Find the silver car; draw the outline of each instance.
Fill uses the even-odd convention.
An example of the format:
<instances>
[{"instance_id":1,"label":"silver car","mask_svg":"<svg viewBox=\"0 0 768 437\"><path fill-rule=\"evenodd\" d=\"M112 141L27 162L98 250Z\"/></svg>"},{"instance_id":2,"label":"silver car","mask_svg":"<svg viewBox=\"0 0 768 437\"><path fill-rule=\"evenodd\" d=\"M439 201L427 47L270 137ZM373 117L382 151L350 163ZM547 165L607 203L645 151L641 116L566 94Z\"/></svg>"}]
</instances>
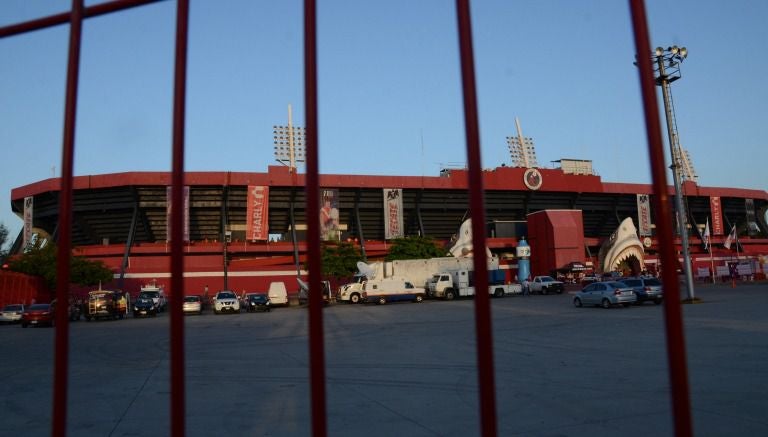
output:
<instances>
[{"instance_id":1,"label":"silver car","mask_svg":"<svg viewBox=\"0 0 768 437\"><path fill-rule=\"evenodd\" d=\"M584 305L590 305L601 306L604 308L610 308L611 306L620 304L626 307L635 302L637 298L632 288L616 281L609 281L605 282L596 282L588 285L575 295L573 299L573 304L577 307L581 307Z\"/></svg>"},{"instance_id":2,"label":"silver car","mask_svg":"<svg viewBox=\"0 0 768 437\"><path fill-rule=\"evenodd\" d=\"M22 314L26 307L22 304L11 304L5 306L0 313L0 323L16 323L20 322L22 318Z\"/></svg>"}]
</instances>

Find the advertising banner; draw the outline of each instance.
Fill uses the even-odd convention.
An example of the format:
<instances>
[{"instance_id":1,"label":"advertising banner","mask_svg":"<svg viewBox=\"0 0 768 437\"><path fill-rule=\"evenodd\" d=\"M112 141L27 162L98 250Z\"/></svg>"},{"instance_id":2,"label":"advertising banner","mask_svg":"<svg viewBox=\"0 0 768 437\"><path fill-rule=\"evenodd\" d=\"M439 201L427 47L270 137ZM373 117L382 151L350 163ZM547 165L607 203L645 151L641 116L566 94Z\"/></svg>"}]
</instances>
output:
<instances>
[{"instance_id":1,"label":"advertising banner","mask_svg":"<svg viewBox=\"0 0 768 437\"><path fill-rule=\"evenodd\" d=\"M33 197L31 196L29 197L25 197L24 202L23 219L24 223L23 234L23 247L27 248L27 244L31 241L32 237L33 225Z\"/></svg>"},{"instance_id":2,"label":"advertising banner","mask_svg":"<svg viewBox=\"0 0 768 437\"><path fill-rule=\"evenodd\" d=\"M711 229L712 235L723 235L723 231L724 233L722 218L721 201L720 197L710 197L710 207L712 218L712 227Z\"/></svg>"},{"instance_id":3,"label":"advertising banner","mask_svg":"<svg viewBox=\"0 0 768 437\"><path fill-rule=\"evenodd\" d=\"M269 191L269 186L248 186L247 208L246 239L250 241L263 240L268 240Z\"/></svg>"},{"instance_id":4,"label":"advertising banner","mask_svg":"<svg viewBox=\"0 0 768 437\"><path fill-rule=\"evenodd\" d=\"M638 230L639 236L652 236L651 227L651 216L649 195L645 194L637 194L638 223Z\"/></svg>"},{"instance_id":5,"label":"advertising banner","mask_svg":"<svg viewBox=\"0 0 768 437\"><path fill-rule=\"evenodd\" d=\"M189 186L183 186L183 241L189 241L190 237L189 226L190 190ZM167 205L166 212L166 230L167 232L166 241L171 241L171 222L172 200L172 186L166 186L166 201Z\"/></svg>"},{"instance_id":6,"label":"advertising banner","mask_svg":"<svg viewBox=\"0 0 768 437\"><path fill-rule=\"evenodd\" d=\"M333 240L337 242L340 238L339 213L338 204L338 189L321 189L320 227L321 239L325 241Z\"/></svg>"},{"instance_id":7,"label":"advertising banner","mask_svg":"<svg viewBox=\"0 0 768 437\"><path fill-rule=\"evenodd\" d=\"M403 217L402 194L402 189L387 189L383 189L384 197L384 209L385 239L389 239L400 238L404 236L403 229Z\"/></svg>"},{"instance_id":8,"label":"advertising banner","mask_svg":"<svg viewBox=\"0 0 768 437\"><path fill-rule=\"evenodd\" d=\"M747 233L750 237L756 235L759 231L756 220L755 208L754 203L754 199L748 198L750 199L745 199L745 208L747 227Z\"/></svg>"}]
</instances>

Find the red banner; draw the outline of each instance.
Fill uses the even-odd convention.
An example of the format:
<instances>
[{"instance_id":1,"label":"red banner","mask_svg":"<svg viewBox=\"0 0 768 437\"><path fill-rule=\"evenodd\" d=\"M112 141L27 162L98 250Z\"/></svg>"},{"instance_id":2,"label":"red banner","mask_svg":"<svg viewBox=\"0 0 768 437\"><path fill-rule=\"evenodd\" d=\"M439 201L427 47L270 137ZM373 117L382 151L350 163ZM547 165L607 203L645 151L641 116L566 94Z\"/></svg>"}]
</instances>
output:
<instances>
[{"instance_id":1,"label":"red banner","mask_svg":"<svg viewBox=\"0 0 768 437\"><path fill-rule=\"evenodd\" d=\"M722 214L720 197L710 197L710 207L712 218L712 235L723 235L723 229Z\"/></svg>"},{"instance_id":2,"label":"red banner","mask_svg":"<svg viewBox=\"0 0 768 437\"><path fill-rule=\"evenodd\" d=\"M268 240L268 220L269 198L269 186L248 186L247 207L246 239L251 241L260 240Z\"/></svg>"}]
</instances>

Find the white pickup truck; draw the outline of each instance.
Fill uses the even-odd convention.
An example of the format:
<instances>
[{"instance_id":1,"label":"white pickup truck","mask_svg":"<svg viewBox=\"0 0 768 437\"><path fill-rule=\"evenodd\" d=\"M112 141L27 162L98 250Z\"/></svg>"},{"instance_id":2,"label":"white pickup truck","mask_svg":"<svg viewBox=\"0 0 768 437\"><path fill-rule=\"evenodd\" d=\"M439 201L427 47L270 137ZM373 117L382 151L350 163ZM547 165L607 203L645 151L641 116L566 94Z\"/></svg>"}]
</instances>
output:
<instances>
[{"instance_id":1,"label":"white pickup truck","mask_svg":"<svg viewBox=\"0 0 768 437\"><path fill-rule=\"evenodd\" d=\"M554 292L559 294L563 293L564 289L564 283L556 280L549 276L537 276L533 278L533 281L529 285L531 294L532 293L548 294L550 292Z\"/></svg>"}]
</instances>

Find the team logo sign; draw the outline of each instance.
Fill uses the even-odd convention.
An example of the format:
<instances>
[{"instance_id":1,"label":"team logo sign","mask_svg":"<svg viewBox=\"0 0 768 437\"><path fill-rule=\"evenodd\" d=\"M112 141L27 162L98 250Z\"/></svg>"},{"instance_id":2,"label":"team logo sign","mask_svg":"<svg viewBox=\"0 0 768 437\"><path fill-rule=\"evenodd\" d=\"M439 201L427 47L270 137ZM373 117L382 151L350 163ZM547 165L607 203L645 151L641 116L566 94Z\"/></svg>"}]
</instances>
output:
<instances>
[{"instance_id":1,"label":"team logo sign","mask_svg":"<svg viewBox=\"0 0 768 437\"><path fill-rule=\"evenodd\" d=\"M530 168L525 171L524 176L524 183L529 189L533 190L537 190L541 187L542 183L542 176L538 169L534 168Z\"/></svg>"}]
</instances>

